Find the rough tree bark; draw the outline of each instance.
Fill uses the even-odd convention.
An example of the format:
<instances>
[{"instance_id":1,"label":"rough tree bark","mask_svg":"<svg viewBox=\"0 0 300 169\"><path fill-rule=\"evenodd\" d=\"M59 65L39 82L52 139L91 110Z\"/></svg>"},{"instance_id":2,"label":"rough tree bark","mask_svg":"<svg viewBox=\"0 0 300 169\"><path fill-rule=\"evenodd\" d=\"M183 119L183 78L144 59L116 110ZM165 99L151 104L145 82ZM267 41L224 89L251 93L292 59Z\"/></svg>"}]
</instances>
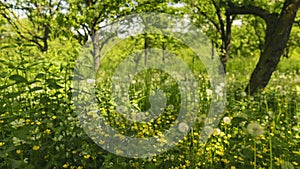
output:
<instances>
[{"instance_id":1,"label":"rough tree bark","mask_svg":"<svg viewBox=\"0 0 300 169\"><path fill-rule=\"evenodd\" d=\"M260 56L260 58L253 73L252 72L251 78L245 90L248 94L252 95L258 91L265 88L269 81L274 71L278 64L286 46L289 38L293 23L300 5L300 0L286 0L283 6L280 14L272 13L259 7L250 5L244 6L236 6L231 4L227 12L231 15L236 14L250 14L261 17L265 20L267 27L265 31L266 33L263 51Z\"/></svg>"}]
</instances>

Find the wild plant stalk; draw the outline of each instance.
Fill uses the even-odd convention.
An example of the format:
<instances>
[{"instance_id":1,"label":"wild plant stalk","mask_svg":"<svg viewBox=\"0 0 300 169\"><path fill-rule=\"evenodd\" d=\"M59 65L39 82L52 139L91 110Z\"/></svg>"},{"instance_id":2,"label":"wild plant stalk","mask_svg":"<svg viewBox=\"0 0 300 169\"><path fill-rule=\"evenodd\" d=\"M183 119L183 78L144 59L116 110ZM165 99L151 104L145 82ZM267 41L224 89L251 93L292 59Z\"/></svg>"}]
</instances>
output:
<instances>
[{"instance_id":1,"label":"wild plant stalk","mask_svg":"<svg viewBox=\"0 0 300 169\"><path fill-rule=\"evenodd\" d=\"M192 157L195 157L196 156L194 148L195 147L194 144L196 143L193 142L195 138L194 135L194 131L192 127L191 131L192 135L191 144L193 146L190 146L190 152ZM195 162L193 159L192 162L191 167L195 167ZM197 143L196 144L197 146Z\"/></svg>"},{"instance_id":2,"label":"wild plant stalk","mask_svg":"<svg viewBox=\"0 0 300 169\"><path fill-rule=\"evenodd\" d=\"M273 159L272 148L272 142L273 130L271 134L270 132L269 138L269 142L270 150L269 149L270 153L270 169L274 168L273 167L273 162L272 157ZM275 126L275 122L273 121L274 122L274 126Z\"/></svg>"},{"instance_id":3,"label":"wild plant stalk","mask_svg":"<svg viewBox=\"0 0 300 169\"><path fill-rule=\"evenodd\" d=\"M269 145L270 149L269 147L270 155L270 169L274 168L273 167L273 157L272 146L273 146L272 142L272 138L274 135L274 134L276 127L276 123L274 118L272 118L272 124L271 133L269 133Z\"/></svg>"},{"instance_id":4,"label":"wild plant stalk","mask_svg":"<svg viewBox=\"0 0 300 169\"><path fill-rule=\"evenodd\" d=\"M94 167L95 168L97 168L96 157L93 157Z\"/></svg>"},{"instance_id":5,"label":"wild plant stalk","mask_svg":"<svg viewBox=\"0 0 300 169\"><path fill-rule=\"evenodd\" d=\"M254 169L256 169L257 157L256 153L257 153L256 143L257 139L258 138L254 138Z\"/></svg>"},{"instance_id":6,"label":"wild plant stalk","mask_svg":"<svg viewBox=\"0 0 300 169\"><path fill-rule=\"evenodd\" d=\"M272 169L273 167L273 159L272 144L272 137L274 134L275 125L275 121L273 117L271 117L272 119L272 123L270 129L271 127L271 132L269 134L269 145L270 157L269 155L270 159L270 167L268 168ZM270 112L269 111L267 100L265 100L266 110L266 112Z\"/></svg>"}]
</instances>

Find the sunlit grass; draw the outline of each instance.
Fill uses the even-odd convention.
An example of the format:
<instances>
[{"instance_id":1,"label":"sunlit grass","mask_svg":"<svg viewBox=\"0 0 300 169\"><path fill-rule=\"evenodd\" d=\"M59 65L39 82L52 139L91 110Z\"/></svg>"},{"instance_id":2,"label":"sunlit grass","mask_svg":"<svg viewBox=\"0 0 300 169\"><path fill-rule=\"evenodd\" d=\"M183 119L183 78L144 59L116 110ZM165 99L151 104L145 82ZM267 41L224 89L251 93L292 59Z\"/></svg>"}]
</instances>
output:
<instances>
[{"instance_id":1,"label":"sunlit grass","mask_svg":"<svg viewBox=\"0 0 300 169\"><path fill-rule=\"evenodd\" d=\"M247 96L243 91L246 82L255 66L255 58L239 58L230 60L228 65L227 84L227 99L226 110L218 126L214 127L207 126L203 128L205 116L208 112L210 105L211 94L208 77L204 74L196 74L196 78L201 84L198 89L200 98L200 106L199 117L189 133L170 150L154 157L141 159L127 158L110 153L104 150L97 145L87 136L77 118L71 98L71 89L69 78L72 74L72 61L66 59L63 63L57 62L52 65L48 61L39 59L40 63L30 69L22 69L22 67L37 62L29 57L17 57L9 61L18 64L19 69L1 62L0 67L5 71L1 74L0 129L0 168L116 168L251 168L286 168L290 167L299 168L300 150L300 75L293 66L289 66L290 62L294 62L298 58L283 59L279 68L274 73L267 88L262 92L254 96ZM116 112L116 108L110 99L109 90L106 85L99 88L99 103L108 113L104 114L110 125L125 135L132 135L139 138L149 137L159 135L170 127L178 115L179 104L178 85L169 77L165 78L168 83L159 84L162 73L153 71L151 77L156 84L149 87L145 81L145 74L138 74L131 84L129 94L132 103L136 103L141 110L146 110L150 107L147 99L143 99L147 94L148 87L152 90L158 88L167 92L168 105L164 110L160 117L147 123L141 123L128 120ZM212 135L205 144L200 141L202 130ZM166 141L162 137L158 139L162 142ZM93 118L93 113L87 114ZM117 154L122 152L116 150Z\"/></svg>"}]
</instances>

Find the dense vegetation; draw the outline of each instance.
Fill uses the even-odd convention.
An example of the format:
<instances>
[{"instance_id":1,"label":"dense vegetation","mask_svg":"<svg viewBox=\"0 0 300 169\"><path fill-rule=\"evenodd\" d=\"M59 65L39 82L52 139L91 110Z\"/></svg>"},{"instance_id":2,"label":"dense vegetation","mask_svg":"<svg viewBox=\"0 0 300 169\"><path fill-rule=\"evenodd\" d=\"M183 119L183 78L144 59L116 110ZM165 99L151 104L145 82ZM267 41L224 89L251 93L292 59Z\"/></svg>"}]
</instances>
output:
<instances>
[{"instance_id":1,"label":"dense vegetation","mask_svg":"<svg viewBox=\"0 0 300 169\"><path fill-rule=\"evenodd\" d=\"M217 19L210 10L193 0L195 6L199 5L206 15L194 14L184 6L179 8L169 5L164 0L151 3L131 1L120 3L112 1L100 2L72 0L68 1L24 1L1 2L0 33L0 140L0 168L143 168L149 169L160 168L278 168L287 169L300 167L300 68L299 27L295 21L285 53L286 57L282 57L266 88L250 95L244 91L263 50L264 36L263 30L265 26L261 19L253 16L235 16L237 20L242 21L242 25L232 26L232 33L230 56L226 62L226 81L223 86L226 90L226 109L220 118L220 122L215 126L206 125L206 120L215 94L219 93L212 88L211 77L204 64L188 46L176 38L157 34L143 34L125 39L116 44L113 38L107 40L95 54L95 49L87 48L86 44L93 42L93 34L100 28L99 24L105 20L112 20L134 12L165 12L182 16L189 14L190 18L196 19L194 24L203 30L215 46L214 57L224 56L222 39L209 18ZM100 146L105 144L105 140L96 140L85 131L89 127L94 127L78 118L78 108L73 104L78 93L73 85L84 79L75 72L80 65L100 66L95 79L87 79L87 85L95 84L98 109L109 125L123 135L139 138L157 137L158 142L168 142L161 134L175 124L181 106L180 101L182 97L176 78L158 68L141 71L134 75L128 89L130 103L142 112L148 110L150 106L149 100L153 91L162 90L166 95L166 104L159 117L147 122L130 121L118 112L120 108L114 102L110 84L117 66L128 56L140 52L151 60L156 55L163 56L167 63L169 55L175 55L183 61L191 71L198 84L196 90L199 96L199 110L193 113L198 115L186 136L179 140L173 148L160 154L144 158L125 158L124 147L116 147L112 153ZM261 5L272 12L279 12L283 5L283 0L272 3L256 1L254 5ZM137 65L145 61L134 58L125 69L133 69ZM83 114L88 118L98 117L97 112L88 110ZM22 9L24 13L20 16L6 15ZM213 1L220 5L221 13L226 6L220 1ZM152 51L147 48L163 49L169 52ZM202 142L203 133L209 136L207 142ZM97 62L97 55L101 55L101 64ZM78 65L78 57L87 55L82 59ZM246 7L250 1L242 1ZM15 2L15 7L6 5ZM300 2L296 0L288 2Z\"/></svg>"}]
</instances>

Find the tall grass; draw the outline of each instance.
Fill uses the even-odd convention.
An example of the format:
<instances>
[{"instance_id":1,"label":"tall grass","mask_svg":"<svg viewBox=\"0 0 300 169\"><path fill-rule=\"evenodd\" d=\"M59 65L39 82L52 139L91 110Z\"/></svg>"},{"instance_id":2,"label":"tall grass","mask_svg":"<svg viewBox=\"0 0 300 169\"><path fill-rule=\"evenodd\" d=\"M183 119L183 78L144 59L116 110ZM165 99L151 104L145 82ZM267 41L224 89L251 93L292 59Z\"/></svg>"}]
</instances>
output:
<instances>
[{"instance_id":1,"label":"tall grass","mask_svg":"<svg viewBox=\"0 0 300 169\"><path fill-rule=\"evenodd\" d=\"M210 85L209 79L206 74L195 71L195 77L199 83L200 109L196 124L192 127L191 131L170 150L154 157L141 159L133 158L127 158L107 152L94 143L85 133L74 112L70 82L76 53L70 56L69 50L77 50L70 47L58 53L49 53L43 56L21 47L11 51L1 50L0 65L1 70L0 79L0 127L0 168L150 168L281 168L299 168L300 164L300 82L299 69L291 66L288 59L283 59L278 69L274 74L268 86L264 91L253 96L247 96L243 91L245 85L258 58L234 58L228 63L227 86L227 99L226 110L219 125L215 128L203 127L203 122L211 104ZM142 72L135 77L135 82L130 84L129 95L132 103L136 103L141 110L146 110L150 107L147 98L151 90L159 88L167 92L167 105L160 117L148 123L142 123L129 121L117 113L109 95L108 85L99 86L98 98L102 101L98 104L104 108L109 124L124 135L131 135L142 138L156 135L170 127L178 115L179 103L178 85L176 85L170 76L156 70ZM202 130L212 134L206 144L199 141ZM167 83L160 84L162 75ZM50 56L56 56L49 62ZM149 84L148 78L155 84Z\"/></svg>"}]
</instances>

